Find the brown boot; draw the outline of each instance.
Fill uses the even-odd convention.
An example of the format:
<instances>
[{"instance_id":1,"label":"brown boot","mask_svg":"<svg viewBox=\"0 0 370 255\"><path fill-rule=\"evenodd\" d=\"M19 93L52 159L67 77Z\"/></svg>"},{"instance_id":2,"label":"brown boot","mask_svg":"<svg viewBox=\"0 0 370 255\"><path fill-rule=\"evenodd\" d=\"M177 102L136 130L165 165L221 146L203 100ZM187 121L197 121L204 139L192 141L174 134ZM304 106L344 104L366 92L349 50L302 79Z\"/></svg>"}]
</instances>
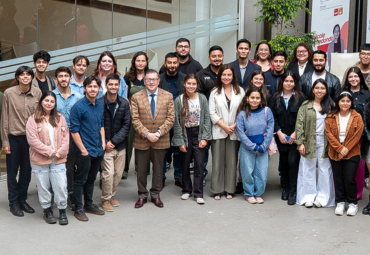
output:
<instances>
[{"instance_id":1,"label":"brown boot","mask_svg":"<svg viewBox=\"0 0 370 255\"><path fill-rule=\"evenodd\" d=\"M74 215L76 218L77 219L80 221L87 221L89 220L85 213L83 209L78 209L80 210L75 210Z\"/></svg>"},{"instance_id":2,"label":"brown boot","mask_svg":"<svg viewBox=\"0 0 370 255\"><path fill-rule=\"evenodd\" d=\"M109 212L113 212L113 208L110 202L111 201L102 201L102 207L104 211Z\"/></svg>"},{"instance_id":3,"label":"brown boot","mask_svg":"<svg viewBox=\"0 0 370 255\"><path fill-rule=\"evenodd\" d=\"M117 207L121 204L117 201L119 200L116 200L113 196L110 201L110 203L113 207Z\"/></svg>"}]
</instances>

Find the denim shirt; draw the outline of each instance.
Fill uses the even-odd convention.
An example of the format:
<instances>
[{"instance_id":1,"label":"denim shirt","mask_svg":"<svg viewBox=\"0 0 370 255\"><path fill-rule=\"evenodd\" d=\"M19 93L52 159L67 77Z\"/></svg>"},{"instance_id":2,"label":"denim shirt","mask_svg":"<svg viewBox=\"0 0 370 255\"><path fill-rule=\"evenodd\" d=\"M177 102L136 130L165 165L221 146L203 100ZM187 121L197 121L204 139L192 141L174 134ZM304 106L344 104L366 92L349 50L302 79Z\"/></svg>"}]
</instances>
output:
<instances>
[{"instance_id":1,"label":"denim shirt","mask_svg":"<svg viewBox=\"0 0 370 255\"><path fill-rule=\"evenodd\" d=\"M125 81L122 76L118 76L120 77L120 87L118 91L118 95L126 99L127 99L127 86L125 82ZM104 94L103 93L103 88L101 85L100 90L98 94L97 99L101 98Z\"/></svg>"},{"instance_id":2,"label":"denim shirt","mask_svg":"<svg viewBox=\"0 0 370 255\"><path fill-rule=\"evenodd\" d=\"M54 92L56 96L57 110L58 111L63 115L66 121L69 128L70 128L70 118L69 118L72 107L76 102L83 98L84 97L80 94L76 92L71 89L71 92L67 100L62 96L58 88L58 87L52 92Z\"/></svg>"},{"instance_id":3,"label":"denim shirt","mask_svg":"<svg viewBox=\"0 0 370 255\"><path fill-rule=\"evenodd\" d=\"M82 84L78 84L75 79L74 76L75 75L72 75L71 80L69 85L70 85L71 90L72 90L78 93L83 96L84 95L83 82ZM86 75L85 78L86 80Z\"/></svg>"},{"instance_id":4,"label":"denim shirt","mask_svg":"<svg viewBox=\"0 0 370 255\"><path fill-rule=\"evenodd\" d=\"M70 133L79 133L81 137L83 144L91 157L97 157L103 154L102 139L100 131L103 126L104 128L104 107L102 103L98 100L96 100L94 105L85 97L76 103L72 108L70 115ZM80 152L80 149L75 145L75 152Z\"/></svg>"}]
</instances>

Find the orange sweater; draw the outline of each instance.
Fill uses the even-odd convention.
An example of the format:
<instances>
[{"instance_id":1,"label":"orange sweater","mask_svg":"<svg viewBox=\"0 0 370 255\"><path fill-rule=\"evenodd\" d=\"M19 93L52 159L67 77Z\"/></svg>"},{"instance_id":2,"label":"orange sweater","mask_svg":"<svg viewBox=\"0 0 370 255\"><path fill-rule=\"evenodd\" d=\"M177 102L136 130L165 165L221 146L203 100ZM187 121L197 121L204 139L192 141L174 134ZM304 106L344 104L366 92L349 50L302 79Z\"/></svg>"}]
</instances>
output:
<instances>
[{"instance_id":1,"label":"orange sweater","mask_svg":"<svg viewBox=\"0 0 370 255\"><path fill-rule=\"evenodd\" d=\"M337 161L341 160L338 155L345 146L349 151L347 155L342 159L349 159L354 156L360 155L360 148L359 141L362 135L364 126L362 118L360 114L353 109L350 109L351 113L346 130L345 139L342 145L340 142L339 137L340 126L339 121L339 113L333 114L329 114L326 120L325 129L327 137L329 144L329 149L328 154L331 159Z\"/></svg>"}]
</instances>

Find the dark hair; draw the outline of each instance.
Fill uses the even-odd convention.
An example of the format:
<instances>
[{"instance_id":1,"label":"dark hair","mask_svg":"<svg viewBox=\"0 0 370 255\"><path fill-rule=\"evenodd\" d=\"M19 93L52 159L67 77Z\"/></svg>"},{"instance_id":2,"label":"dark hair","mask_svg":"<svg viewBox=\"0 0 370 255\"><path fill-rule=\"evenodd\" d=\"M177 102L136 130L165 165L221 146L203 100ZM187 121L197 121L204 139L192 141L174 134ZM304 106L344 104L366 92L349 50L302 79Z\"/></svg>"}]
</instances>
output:
<instances>
[{"instance_id":1,"label":"dark hair","mask_svg":"<svg viewBox=\"0 0 370 255\"><path fill-rule=\"evenodd\" d=\"M137 78L137 70L135 65L136 59L140 56L144 56L146 60L147 65L144 69L144 74L149 69L148 64L148 57L146 53L142 51L140 51L135 53L131 61L131 65L127 73L126 74L127 78L132 82L134 82Z\"/></svg>"},{"instance_id":2,"label":"dark hair","mask_svg":"<svg viewBox=\"0 0 370 255\"><path fill-rule=\"evenodd\" d=\"M111 73L118 73L117 70L117 64L115 59L113 55L110 51L106 51L102 52L97 62L97 65L94 71L93 75L96 76L100 77L101 75L100 64L102 60L103 57L107 56L112 59L113 65L113 71L112 69Z\"/></svg>"},{"instance_id":3,"label":"dark hair","mask_svg":"<svg viewBox=\"0 0 370 255\"><path fill-rule=\"evenodd\" d=\"M58 75L60 72L67 72L71 78L72 73L71 75L71 71L68 67L62 66L61 66L59 67L55 70L55 75L56 79Z\"/></svg>"},{"instance_id":4,"label":"dark hair","mask_svg":"<svg viewBox=\"0 0 370 255\"><path fill-rule=\"evenodd\" d=\"M213 45L215 46L210 47L209 51L209 55L211 55L211 52L214 51L218 50L222 52L223 54L223 50L220 46L216 45Z\"/></svg>"},{"instance_id":5,"label":"dark hair","mask_svg":"<svg viewBox=\"0 0 370 255\"><path fill-rule=\"evenodd\" d=\"M175 52L170 52L166 54L165 57L165 62L166 62L168 58L175 58L179 59L178 54Z\"/></svg>"},{"instance_id":6,"label":"dark hair","mask_svg":"<svg viewBox=\"0 0 370 255\"><path fill-rule=\"evenodd\" d=\"M361 71L358 67L351 67L348 71L346 76L345 79L344 85L343 85L341 90L344 91L351 91L351 86L348 80L348 78L351 72L352 72L356 73L359 77L360 81L360 88L365 90L369 90L365 82L365 80Z\"/></svg>"},{"instance_id":7,"label":"dark hair","mask_svg":"<svg viewBox=\"0 0 370 255\"><path fill-rule=\"evenodd\" d=\"M83 85L85 87L90 84L94 81L96 81L98 86L101 87L101 80L96 76L93 75L89 76L84 80Z\"/></svg>"},{"instance_id":8,"label":"dark hair","mask_svg":"<svg viewBox=\"0 0 370 255\"><path fill-rule=\"evenodd\" d=\"M90 64L90 62L88 58L86 58L88 57L83 55L80 55L76 56L73 60L73 65L76 65L79 61L84 60L86 61L86 65L89 66Z\"/></svg>"},{"instance_id":9,"label":"dark hair","mask_svg":"<svg viewBox=\"0 0 370 255\"><path fill-rule=\"evenodd\" d=\"M339 112L340 112L339 101L344 98L347 97L350 99L351 103L350 109L354 109L354 107L353 98L351 93L347 91L342 91L338 96L335 101L335 105L332 112L328 117L330 117L335 114Z\"/></svg>"},{"instance_id":10,"label":"dark hair","mask_svg":"<svg viewBox=\"0 0 370 255\"><path fill-rule=\"evenodd\" d=\"M338 27L339 29L339 38L340 36L340 29L341 31L340 26L339 24L336 24L333 29L333 34L335 32L335 28Z\"/></svg>"},{"instance_id":11,"label":"dark hair","mask_svg":"<svg viewBox=\"0 0 370 255\"><path fill-rule=\"evenodd\" d=\"M238 40L236 45L237 47L238 49L238 47L241 43L245 43L249 45L249 48L251 48L251 42L248 40L244 38L239 40Z\"/></svg>"},{"instance_id":12,"label":"dark hair","mask_svg":"<svg viewBox=\"0 0 370 255\"><path fill-rule=\"evenodd\" d=\"M250 106L247 100L251 94L251 93L256 92L257 92L260 94L261 98L260 107L265 107L266 105L266 100L263 95L263 93L257 88L255 87L248 90L247 90L237 110L236 118L241 111L245 111L246 113L246 117L250 116L252 109L251 111Z\"/></svg>"},{"instance_id":13,"label":"dark hair","mask_svg":"<svg viewBox=\"0 0 370 255\"><path fill-rule=\"evenodd\" d=\"M248 86L246 90L251 90L249 89L255 88L259 89L262 93L266 101L269 98L270 94L266 86L266 83L264 74L262 70L255 70L251 75ZM262 76L264 80L262 86L259 88L255 87L253 83L252 84L253 78L257 75L262 75Z\"/></svg>"},{"instance_id":14,"label":"dark hair","mask_svg":"<svg viewBox=\"0 0 370 255\"><path fill-rule=\"evenodd\" d=\"M27 72L27 74L31 75L32 79L34 78L34 73L32 69L28 66L21 66L16 70L15 74L15 78L17 81L19 85L19 82L18 77L25 72ZM32 83L32 82L33 81L29 82Z\"/></svg>"},{"instance_id":15,"label":"dark hair","mask_svg":"<svg viewBox=\"0 0 370 255\"><path fill-rule=\"evenodd\" d=\"M370 44L366 43L364 45L363 43L360 47L359 51L361 52L363 50L370 51Z\"/></svg>"},{"instance_id":16,"label":"dark hair","mask_svg":"<svg viewBox=\"0 0 370 255\"><path fill-rule=\"evenodd\" d=\"M274 53L272 59L273 59L278 56L283 56L286 62L287 60L287 55L285 51L277 51L275 52Z\"/></svg>"},{"instance_id":17,"label":"dark hair","mask_svg":"<svg viewBox=\"0 0 370 255\"><path fill-rule=\"evenodd\" d=\"M184 38L179 38L176 42L176 47L177 47L179 43L183 42L187 42L189 45L190 48L190 41L188 39Z\"/></svg>"},{"instance_id":18,"label":"dark hair","mask_svg":"<svg viewBox=\"0 0 370 255\"><path fill-rule=\"evenodd\" d=\"M48 63L50 62L51 57L49 53L43 50L42 50L38 52L33 55L33 59L34 63L36 63L38 59L42 59Z\"/></svg>"},{"instance_id":19,"label":"dark hair","mask_svg":"<svg viewBox=\"0 0 370 255\"><path fill-rule=\"evenodd\" d=\"M189 114L189 107L188 102L189 96L185 88L184 89L183 98L182 102L181 115L181 125L182 129L184 127L185 119L187 119ZM183 82L184 88L186 83L189 79L195 79L198 87L198 80L196 76L192 73L188 74L187 74L184 79Z\"/></svg>"},{"instance_id":20,"label":"dark hair","mask_svg":"<svg viewBox=\"0 0 370 255\"><path fill-rule=\"evenodd\" d=\"M43 117L45 114L44 110L42 106L42 102L47 96L51 96L54 98L55 102L55 107L51 110L49 118L49 122L53 127L57 127L57 125L58 121L59 123L60 117L57 110L57 102L56 95L51 91L47 91L43 93L40 99L36 109L34 113L34 118L36 123L39 123L43 121Z\"/></svg>"},{"instance_id":21,"label":"dark hair","mask_svg":"<svg viewBox=\"0 0 370 255\"><path fill-rule=\"evenodd\" d=\"M308 61L311 62L312 60L313 54L313 50L311 46L309 44L305 43L299 43L294 49L293 53L290 59L290 62L296 62L298 61L297 56L297 51L298 47L304 47L308 52Z\"/></svg>"},{"instance_id":22,"label":"dark hair","mask_svg":"<svg viewBox=\"0 0 370 255\"><path fill-rule=\"evenodd\" d=\"M237 82L237 79L234 68L229 64L224 64L220 66L215 84L215 88L213 89L217 89L217 93L220 94L221 94L222 89L223 85L221 79L222 75L225 70L229 69L231 70L233 75L233 79L231 83L233 89L235 94L238 95L240 92L240 87Z\"/></svg>"},{"instance_id":23,"label":"dark hair","mask_svg":"<svg viewBox=\"0 0 370 255\"><path fill-rule=\"evenodd\" d=\"M110 74L106 77L105 81L105 84L108 84L110 79L115 80L121 81L120 80L120 76L118 74L112 73L114 74Z\"/></svg>"},{"instance_id":24,"label":"dark hair","mask_svg":"<svg viewBox=\"0 0 370 255\"><path fill-rule=\"evenodd\" d=\"M312 56L313 58L315 54L317 54L324 55L325 61L327 59L327 55L326 52L325 52L321 50L317 50L315 51L314 51Z\"/></svg>"},{"instance_id":25,"label":"dark hair","mask_svg":"<svg viewBox=\"0 0 370 255\"><path fill-rule=\"evenodd\" d=\"M148 74L155 73L156 73L158 78L159 78L159 75L157 71L153 69L148 69L146 73L145 74L144 79Z\"/></svg>"},{"instance_id":26,"label":"dark hair","mask_svg":"<svg viewBox=\"0 0 370 255\"><path fill-rule=\"evenodd\" d=\"M270 54L268 57L268 61L271 62L272 58L271 56L272 52L272 50L270 44L266 41L262 41L257 44L254 56L254 59L255 63L259 60L258 53L259 47L264 44L268 46Z\"/></svg>"},{"instance_id":27,"label":"dark hair","mask_svg":"<svg viewBox=\"0 0 370 255\"><path fill-rule=\"evenodd\" d=\"M309 101L313 101L315 98L313 91L316 86L316 85L320 83L324 85L326 89L326 93L324 97L321 101L320 104L322 108L323 109L319 112L322 114L328 114L330 111L334 106L333 100L331 98L329 94L329 91L328 86L325 80L321 78L319 79L318 79L314 82L310 91L307 97L308 102Z\"/></svg>"},{"instance_id":28,"label":"dark hair","mask_svg":"<svg viewBox=\"0 0 370 255\"><path fill-rule=\"evenodd\" d=\"M292 77L294 81L294 93L295 93L293 97L294 99L294 104L296 105L298 102L301 94L296 77L294 73L290 70L286 70L286 71L282 76L277 90L276 97L276 101L277 107L279 107L280 101L280 97L283 90L283 84L287 77Z\"/></svg>"}]
</instances>

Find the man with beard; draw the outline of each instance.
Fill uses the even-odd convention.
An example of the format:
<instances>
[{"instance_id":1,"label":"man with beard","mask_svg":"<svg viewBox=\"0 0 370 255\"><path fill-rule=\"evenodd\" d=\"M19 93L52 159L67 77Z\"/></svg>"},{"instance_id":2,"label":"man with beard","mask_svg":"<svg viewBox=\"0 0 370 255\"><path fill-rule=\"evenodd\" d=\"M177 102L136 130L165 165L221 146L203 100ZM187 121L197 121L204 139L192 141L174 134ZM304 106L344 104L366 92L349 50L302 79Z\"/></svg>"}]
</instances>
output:
<instances>
[{"instance_id":1,"label":"man with beard","mask_svg":"<svg viewBox=\"0 0 370 255\"><path fill-rule=\"evenodd\" d=\"M50 54L43 50L41 50L33 55L34 67L35 65L36 70L34 79L32 81L32 85L35 86L40 89L43 93L47 91L51 91L55 89L56 86L53 78L46 76L46 71L49 65L50 59L51 58Z\"/></svg>"},{"instance_id":2,"label":"man with beard","mask_svg":"<svg viewBox=\"0 0 370 255\"><path fill-rule=\"evenodd\" d=\"M230 63L234 68L235 72L238 82L239 85L244 88L244 91L246 89L249 83L249 80L252 73L257 70L261 70L260 66L248 60L248 56L251 50L251 44L249 40L245 39L240 39L237 43L236 53L238 54L238 59Z\"/></svg>"},{"instance_id":3,"label":"man with beard","mask_svg":"<svg viewBox=\"0 0 370 255\"><path fill-rule=\"evenodd\" d=\"M187 74L191 73L195 74L199 71L203 69L202 65L191 56L190 53L191 48L190 47L190 42L188 39L184 38L180 38L176 41L176 45L175 50L179 58L179 66L178 71L183 72L181 73ZM165 63L161 68L159 72L161 74L165 72L166 70Z\"/></svg>"},{"instance_id":4,"label":"man with beard","mask_svg":"<svg viewBox=\"0 0 370 255\"><path fill-rule=\"evenodd\" d=\"M179 71L179 58L177 53L173 52L169 53L165 56L165 72L159 76L160 79L159 88L169 92L173 95L174 102L176 98L183 93L183 81L186 75ZM174 176L175 181L175 185L176 185L182 188L182 179L178 150L177 146L171 146L170 148L166 149L164 162L163 163L163 187L165 182L167 169L171 162L172 155L173 153ZM170 140L172 140L173 134L173 128L171 128L170 133Z\"/></svg>"},{"instance_id":5,"label":"man with beard","mask_svg":"<svg viewBox=\"0 0 370 255\"><path fill-rule=\"evenodd\" d=\"M362 44L360 47L359 57L360 61L357 62L352 66L348 68L347 69L343 76L342 85L343 87L346 79L344 78L347 77L348 70L352 68L353 67L359 67L362 73L366 84L369 89L370 89L370 74L369 76L370 70L370 44Z\"/></svg>"},{"instance_id":6,"label":"man with beard","mask_svg":"<svg viewBox=\"0 0 370 255\"><path fill-rule=\"evenodd\" d=\"M76 169L74 179L73 195L75 206L74 216L81 221L87 221L89 220L85 213L89 213L97 215L103 215L106 213L93 203L93 197L94 183L104 157L105 144L104 115L104 106L97 98L101 86L101 82L99 78L94 76L90 76L85 79L84 84L85 97L79 100L72 108L70 115L70 131L75 145L74 149L76 153ZM81 196L84 195L84 204Z\"/></svg>"},{"instance_id":7,"label":"man with beard","mask_svg":"<svg viewBox=\"0 0 370 255\"><path fill-rule=\"evenodd\" d=\"M307 96L311 89L312 85L317 79L321 78L325 80L328 86L329 90L329 94L334 101L340 90L340 80L334 75L330 73L325 70L325 66L327 61L327 56L325 52L321 50L318 50L313 53L313 65L314 71L307 72L306 74L302 75L299 81L299 87L302 93L303 93Z\"/></svg>"},{"instance_id":8,"label":"man with beard","mask_svg":"<svg viewBox=\"0 0 370 255\"><path fill-rule=\"evenodd\" d=\"M223 50L219 45L213 45L209 50L209 58L210 64L204 69L198 72L196 75L199 81L198 91L206 96L207 100L209 99L210 93L215 86L217 75L219 69L223 63L223 57L224 59ZM208 170L206 168L208 161L209 154L209 150L210 146L209 147L209 143L206 147L204 163L204 169L203 186L207 185L206 184L206 175L208 174Z\"/></svg>"},{"instance_id":9,"label":"man with beard","mask_svg":"<svg viewBox=\"0 0 370 255\"><path fill-rule=\"evenodd\" d=\"M70 85L71 77L71 72L69 68L64 66L58 67L55 72L55 76L57 81L57 88L53 91L56 96L56 106L58 111L64 116L68 126L70 129L70 113L72 108L74 104L80 100L83 96L72 89ZM72 197L73 193L73 189L75 165L76 154L73 147L73 140L71 135L70 137L69 150L67 158L66 166L67 184L68 193L67 206L72 210L74 210L74 205Z\"/></svg>"},{"instance_id":10,"label":"man with beard","mask_svg":"<svg viewBox=\"0 0 370 255\"><path fill-rule=\"evenodd\" d=\"M84 95L83 83L86 78L85 73L90 63L87 57L82 55L77 55L73 60L73 67L74 73L71 78L70 84L69 84L72 90L82 95Z\"/></svg>"},{"instance_id":11,"label":"man with beard","mask_svg":"<svg viewBox=\"0 0 370 255\"><path fill-rule=\"evenodd\" d=\"M197 73L196 75L200 83L197 91L203 94L209 99L210 91L214 88L217 76L218 71L223 62L224 55L223 54L223 50L220 46L214 45L216 46L212 46L209 50L209 58L210 64L205 68Z\"/></svg>"},{"instance_id":12,"label":"man with beard","mask_svg":"<svg viewBox=\"0 0 370 255\"><path fill-rule=\"evenodd\" d=\"M265 76L265 80L266 86L270 93L270 96L273 96L276 92L277 90L282 76L285 72L285 67L287 63L287 54L283 51L278 51L273 54L273 59L272 63L273 67L273 71L271 69L264 74Z\"/></svg>"}]
</instances>

